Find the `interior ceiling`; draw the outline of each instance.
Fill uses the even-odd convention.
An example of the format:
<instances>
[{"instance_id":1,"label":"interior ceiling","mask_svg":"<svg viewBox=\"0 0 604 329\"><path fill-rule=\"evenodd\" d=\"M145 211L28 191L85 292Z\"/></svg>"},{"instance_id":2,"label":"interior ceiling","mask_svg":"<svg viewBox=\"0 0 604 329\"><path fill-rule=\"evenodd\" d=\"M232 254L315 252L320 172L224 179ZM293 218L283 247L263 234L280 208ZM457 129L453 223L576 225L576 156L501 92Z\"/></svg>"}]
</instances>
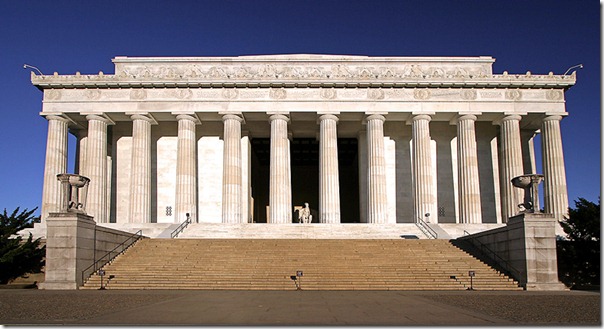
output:
<instances>
[{"instance_id":1,"label":"interior ceiling","mask_svg":"<svg viewBox=\"0 0 604 329\"><path fill-rule=\"evenodd\" d=\"M314 138L294 138L290 140L290 150L291 164L294 166L319 166L319 141ZM358 150L358 142L356 138L338 138L338 157L339 165L347 166L353 164L357 156ZM252 149L261 166L270 166L270 138L251 138Z\"/></svg>"}]
</instances>

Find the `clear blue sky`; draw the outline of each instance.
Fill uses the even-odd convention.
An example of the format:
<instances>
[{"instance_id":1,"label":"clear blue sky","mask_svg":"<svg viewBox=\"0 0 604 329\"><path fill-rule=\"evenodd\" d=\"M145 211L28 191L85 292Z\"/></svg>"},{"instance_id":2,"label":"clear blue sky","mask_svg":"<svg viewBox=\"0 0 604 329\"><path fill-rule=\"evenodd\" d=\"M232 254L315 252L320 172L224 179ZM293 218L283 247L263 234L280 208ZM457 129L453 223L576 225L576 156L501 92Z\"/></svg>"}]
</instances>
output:
<instances>
[{"instance_id":1,"label":"clear blue sky","mask_svg":"<svg viewBox=\"0 0 604 329\"><path fill-rule=\"evenodd\" d=\"M407 0L391 1L369 0L266 1L260 0L216 1L47 1L0 1L0 204L0 209L11 210L18 206L29 208L39 207L41 200L47 126L46 120L40 117L42 93L30 84L29 72L21 68L24 63L35 65L47 75L56 71L62 74L93 74L101 70L108 74L115 72L111 59L116 56L226 56L297 53L362 55L375 56L490 56L495 57L494 72L546 74L550 71L561 75L572 65L583 63L586 67L578 72L577 84L566 93L568 117L561 122L570 204L580 196L596 202L600 194L601 132L600 3L596 1L520 0L493 1L479 0ZM69 171L73 170L73 139L71 140Z\"/></svg>"}]
</instances>

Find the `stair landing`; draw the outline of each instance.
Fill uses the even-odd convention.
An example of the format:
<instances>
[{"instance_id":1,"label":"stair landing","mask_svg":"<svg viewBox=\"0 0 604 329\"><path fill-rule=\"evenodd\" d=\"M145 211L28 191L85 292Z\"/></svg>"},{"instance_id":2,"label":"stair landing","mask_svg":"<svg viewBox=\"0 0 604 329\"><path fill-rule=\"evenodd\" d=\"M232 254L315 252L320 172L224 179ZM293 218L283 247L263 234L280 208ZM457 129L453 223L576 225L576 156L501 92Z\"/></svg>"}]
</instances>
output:
<instances>
[{"instance_id":1,"label":"stair landing","mask_svg":"<svg viewBox=\"0 0 604 329\"><path fill-rule=\"evenodd\" d=\"M196 223L188 226L178 237L179 239L188 238L203 239L207 238L224 239L402 239L423 239L427 238L415 224L292 224L270 224L258 223L254 224Z\"/></svg>"}]
</instances>

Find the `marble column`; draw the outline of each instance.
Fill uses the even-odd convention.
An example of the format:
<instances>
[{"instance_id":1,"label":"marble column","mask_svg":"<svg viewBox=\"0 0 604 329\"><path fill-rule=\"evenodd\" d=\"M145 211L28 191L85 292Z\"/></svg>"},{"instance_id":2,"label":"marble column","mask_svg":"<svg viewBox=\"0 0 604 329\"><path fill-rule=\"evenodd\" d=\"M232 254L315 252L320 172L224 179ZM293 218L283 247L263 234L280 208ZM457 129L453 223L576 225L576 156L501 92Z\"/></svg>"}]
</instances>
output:
<instances>
[{"instance_id":1,"label":"marble column","mask_svg":"<svg viewBox=\"0 0 604 329\"><path fill-rule=\"evenodd\" d=\"M385 117L381 114L370 115L366 118L367 126L367 142L368 164L368 188L367 223L379 224L383 224L387 222L387 204L386 181L386 169L384 155L384 125Z\"/></svg>"},{"instance_id":2,"label":"marble column","mask_svg":"<svg viewBox=\"0 0 604 329\"><path fill-rule=\"evenodd\" d=\"M188 114L180 114L176 116L178 123L177 152L176 184L175 207L175 222L180 223L186 221L186 215L188 212L193 223L197 223L197 202L196 151L197 144L196 133L196 125L198 121L195 116Z\"/></svg>"},{"instance_id":3,"label":"marble column","mask_svg":"<svg viewBox=\"0 0 604 329\"><path fill-rule=\"evenodd\" d=\"M502 222L507 224L508 218L518 214L518 204L522 203L522 190L514 187L511 182L512 179L523 174L523 161L521 137L519 124L521 119L520 115L508 115L499 122L500 128L500 143L499 148L500 152L501 198Z\"/></svg>"},{"instance_id":4,"label":"marble column","mask_svg":"<svg viewBox=\"0 0 604 329\"><path fill-rule=\"evenodd\" d=\"M269 119L271 127L270 152L270 179L269 202L269 209L270 215L268 219L268 223L292 223L292 217L291 180L290 155L288 133L287 127L289 119L287 116L280 114L273 114Z\"/></svg>"},{"instance_id":5,"label":"marble column","mask_svg":"<svg viewBox=\"0 0 604 329\"><path fill-rule=\"evenodd\" d=\"M83 171L85 176L90 179L88 194L88 199L86 209L87 214L94 217L94 220L99 223L105 223L109 222L108 210L107 183L108 178L107 145L107 126L112 122L108 119L99 115L87 115L88 125L88 135L86 143L86 164Z\"/></svg>"},{"instance_id":6,"label":"marble column","mask_svg":"<svg viewBox=\"0 0 604 329\"><path fill-rule=\"evenodd\" d=\"M331 114L324 114L319 117L320 123L320 141L319 164L319 218L321 223L340 223L341 219L340 206L339 180L337 136L337 129L338 117Z\"/></svg>"},{"instance_id":7,"label":"marble column","mask_svg":"<svg viewBox=\"0 0 604 329\"><path fill-rule=\"evenodd\" d=\"M223 223L243 223L244 216L242 214L243 207L242 200L242 161L241 138L241 125L243 120L240 116L232 114L227 114L222 117L224 125L224 131L223 174L222 203L222 219Z\"/></svg>"},{"instance_id":8,"label":"marble column","mask_svg":"<svg viewBox=\"0 0 604 329\"><path fill-rule=\"evenodd\" d=\"M57 174L63 173L67 173L67 164L68 146L67 142L68 136L68 120L63 117L55 115L45 116L48 121L48 129L46 150L42 199L41 220L45 222L50 212L58 212L61 208L61 184L57 179Z\"/></svg>"},{"instance_id":9,"label":"marble column","mask_svg":"<svg viewBox=\"0 0 604 329\"><path fill-rule=\"evenodd\" d=\"M475 126L475 122L477 118L475 115L460 115L457 120L458 164L459 209L459 223L481 223L481 203L479 183L479 176Z\"/></svg>"},{"instance_id":10,"label":"marble column","mask_svg":"<svg viewBox=\"0 0 604 329\"><path fill-rule=\"evenodd\" d=\"M138 114L130 116L133 122L133 129L131 153L130 200L130 223L147 223L151 222L151 126L154 120L147 115Z\"/></svg>"},{"instance_id":11,"label":"marble column","mask_svg":"<svg viewBox=\"0 0 604 329\"><path fill-rule=\"evenodd\" d=\"M550 213L554 215L557 220L562 220L564 216L568 216L568 200L566 179L560 125L560 121L562 117L558 115L551 115L544 118L541 129L542 157L544 180L544 208L545 213Z\"/></svg>"},{"instance_id":12,"label":"marble column","mask_svg":"<svg viewBox=\"0 0 604 329\"><path fill-rule=\"evenodd\" d=\"M432 171L433 173L432 155L429 123L432 118L428 115L415 115L412 119L413 171L413 189L414 211L414 222L418 222L418 217L425 221L425 214L430 213L433 218L437 218L433 210L434 202L434 193Z\"/></svg>"}]
</instances>

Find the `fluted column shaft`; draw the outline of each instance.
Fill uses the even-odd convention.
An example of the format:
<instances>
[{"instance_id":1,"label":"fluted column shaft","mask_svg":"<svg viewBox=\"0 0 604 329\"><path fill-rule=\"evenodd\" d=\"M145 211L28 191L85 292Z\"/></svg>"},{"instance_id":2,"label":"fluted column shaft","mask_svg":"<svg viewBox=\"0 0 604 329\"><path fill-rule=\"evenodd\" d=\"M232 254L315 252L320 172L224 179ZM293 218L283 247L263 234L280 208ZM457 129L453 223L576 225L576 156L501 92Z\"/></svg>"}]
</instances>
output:
<instances>
[{"instance_id":1,"label":"fluted column shaft","mask_svg":"<svg viewBox=\"0 0 604 329\"><path fill-rule=\"evenodd\" d=\"M319 201L320 223L340 223L341 219L340 206L339 179L337 136L337 128L338 116L329 114L319 116L320 124L320 142L319 165Z\"/></svg>"},{"instance_id":2,"label":"fluted column shaft","mask_svg":"<svg viewBox=\"0 0 604 329\"><path fill-rule=\"evenodd\" d=\"M270 175L269 208L270 216L267 223L292 223L291 196L291 179L290 156L289 141L287 131L288 117L280 114L270 115L271 134L270 147Z\"/></svg>"},{"instance_id":3,"label":"fluted column shaft","mask_svg":"<svg viewBox=\"0 0 604 329\"><path fill-rule=\"evenodd\" d=\"M367 223L383 224L387 222L387 203L386 180L386 172L384 154L384 126L385 117L381 115L371 115L366 118L367 124L367 142L368 164L368 206Z\"/></svg>"},{"instance_id":4,"label":"fluted column shaft","mask_svg":"<svg viewBox=\"0 0 604 329\"><path fill-rule=\"evenodd\" d=\"M224 126L223 178L222 201L222 215L224 223L241 223L245 222L242 213L242 164L241 141L241 124L243 120L239 115L227 114L222 117Z\"/></svg>"},{"instance_id":5,"label":"fluted column shaft","mask_svg":"<svg viewBox=\"0 0 604 329\"><path fill-rule=\"evenodd\" d=\"M542 124L541 131L543 172L544 176L544 204L545 212L554 214L557 219L561 220L563 216L568 216L568 199L566 178L560 126L560 121L563 117L556 115L545 117Z\"/></svg>"},{"instance_id":6,"label":"fluted column shaft","mask_svg":"<svg viewBox=\"0 0 604 329\"><path fill-rule=\"evenodd\" d=\"M459 197L459 219L460 223L481 223L481 204L479 182L479 175L477 149L475 129L475 122L477 118L475 115L462 115L458 118L457 125L458 159L458 175Z\"/></svg>"},{"instance_id":7,"label":"fluted column shaft","mask_svg":"<svg viewBox=\"0 0 604 329\"><path fill-rule=\"evenodd\" d=\"M426 213L431 213L433 216L434 193L433 189L432 164L432 155L430 141L431 141L430 134L429 123L432 118L428 115L415 115L412 120L413 169L413 189L414 211L414 222L417 222L419 217L423 219Z\"/></svg>"},{"instance_id":8,"label":"fluted column shaft","mask_svg":"<svg viewBox=\"0 0 604 329\"><path fill-rule=\"evenodd\" d=\"M61 184L57 178L57 174L66 173L67 169L67 160L68 146L67 142L68 134L68 120L59 116L47 116L48 124L47 145L46 150L42 199L41 219L44 221L50 212L58 212L61 208L62 197L61 194Z\"/></svg>"},{"instance_id":9,"label":"fluted column shaft","mask_svg":"<svg viewBox=\"0 0 604 329\"><path fill-rule=\"evenodd\" d=\"M518 204L522 203L522 190L514 187L511 182L512 179L523 174L523 169L522 146L519 123L522 117L518 115L508 115L500 123L500 144L501 166L500 168L501 180L500 184L501 188L501 203L503 222L507 222L508 218L517 214L518 210Z\"/></svg>"},{"instance_id":10,"label":"fluted column shaft","mask_svg":"<svg viewBox=\"0 0 604 329\"><path fill-rule=\"evenodd\" d=\"M86 164L83 171L85 176L90 179L86 211L89 215L93 216L96 222L105 223L109 221L107 210L107 175L108 171L107 160L107 127L110 121L102 116L94 115L87 115L88 125L88 135L86 145Z\"/></svg>"},{"instance_id":11,"label":"fluted column shaft","mask_svg":"<svg viewBox=\"0 0 604 329\"><path fill-rule=\"evenodd\" d=\"M197 120L194 116L186 114L181 114L176 117L178 121L177 154L176 183L175 214L175 222L184 222L186 218L188 212L193 222L197 222L197 198L196 155L196 127Z\"/></svg>"},{"instance_id":12,"label":"fluted column shaft","mask_svg":"<svg viewBox=\"0 0 604 329\"><path fill-rule=\"evenodd\" d=\"M131 153L132 151L131 160L130 205L130 223L149 223L151 218L151 125L153 121L151 118L145 115L132 115L133 125L133 131Z\"/></svg>"}]
</instances>

